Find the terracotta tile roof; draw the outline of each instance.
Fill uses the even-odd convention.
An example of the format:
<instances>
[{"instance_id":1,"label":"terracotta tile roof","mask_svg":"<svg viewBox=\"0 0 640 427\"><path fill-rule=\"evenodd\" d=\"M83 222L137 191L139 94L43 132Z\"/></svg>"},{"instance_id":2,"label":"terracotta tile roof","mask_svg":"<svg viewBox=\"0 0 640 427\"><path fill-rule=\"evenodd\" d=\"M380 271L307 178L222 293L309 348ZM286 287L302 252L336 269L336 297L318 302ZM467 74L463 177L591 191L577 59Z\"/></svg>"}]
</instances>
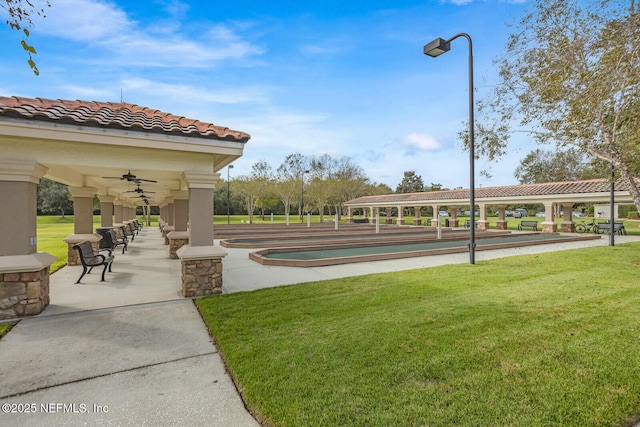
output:
<instances>
[{"instance_id":1,"label":"terracotta tile roof","mask_svg":"<svg viewBox=\"0 0 640 427\"><path fill-rule=\"evenodd\" d=\"M40 98L0 97L0 116L38 120L75 125L105 128L122 129L139 132L169 134L206 139L246 142L250 139L250 134L220 126L170 114L161 111L126 103L119 103L73 100L53 100Z\"/></svg>"},{"instance_id":2,"label":"terracotta tile roof","mask_svg":"<svg viewBox=\"0 0 640 427\"><path fill-rule=\"evenodd\" d=\"M610 182L605 179L596 179L592 180L557 182L547 183L475 188L475 196L476 200L515 197L540 196L568 194L584 194L606 192L610 192ZM365 196L348 201L345 205L358 206L364 206L368 204L393 203L421 202L455 200L469 198L469 189L461 189L459 190L451 190L371 196ZM619 181L615 185L615 191L628 191L628 186L626 182ZM636 178L636 182L640 184L640 180Z\"/></svg>"}]
</instances>

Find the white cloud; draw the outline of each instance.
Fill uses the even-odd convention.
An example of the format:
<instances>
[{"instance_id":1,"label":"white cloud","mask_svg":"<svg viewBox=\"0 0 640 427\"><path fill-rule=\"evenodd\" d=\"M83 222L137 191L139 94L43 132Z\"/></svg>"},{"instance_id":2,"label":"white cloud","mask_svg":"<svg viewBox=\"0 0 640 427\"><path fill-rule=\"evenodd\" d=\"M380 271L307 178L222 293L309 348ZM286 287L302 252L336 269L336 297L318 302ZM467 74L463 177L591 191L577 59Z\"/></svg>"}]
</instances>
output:
<instances>
[{"instance_id":1,"label":"white cloud","mask_svg":"<svg viewBox=\"0 0 640 427\"><path fill-rule=\"evenodd\" d=\"M433 137L429 135L414 133L412 133L405 136L401 139L402 144L408 149L409 153L414 153L417 151L435 151L441 149L442 145Z\"/></svg>"},{"instance_id":2,"label":"white cloud","mask_svg":"<svg viewBox=\"0 0 640 427\"><path fill-rule=\"evenodd\" d=\"M93 0L57 0L52 6L44 20L37 26L40 31L60 38L89 44L100 59L97 62L111 63L115 60L122 64L141 66L168 67L196 67L211 66L223 60L238 59L261 54L263 50L244 39L233 30L247 26L218 24L209 31L192 39L185 38L177 19L172 20L172 25L160 26L156 22L147 27L129 18L127 14L115 4ZM171 3L173 12L178 14L181 7L187 7L179 3ZM102 52L95 51L102 48Z\"/></svg>"}]
</instances>

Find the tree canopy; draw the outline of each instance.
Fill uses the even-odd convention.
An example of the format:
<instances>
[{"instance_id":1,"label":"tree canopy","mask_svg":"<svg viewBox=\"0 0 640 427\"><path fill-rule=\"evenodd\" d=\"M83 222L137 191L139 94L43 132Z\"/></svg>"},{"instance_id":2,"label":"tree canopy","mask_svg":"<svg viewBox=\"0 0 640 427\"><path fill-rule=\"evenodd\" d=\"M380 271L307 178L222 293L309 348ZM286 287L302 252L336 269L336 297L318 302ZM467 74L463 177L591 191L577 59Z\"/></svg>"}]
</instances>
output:
<instances>
[{"instance_id":1,"label":"tree canopy","mask_svg":"<svg viewBox=\"0 0 640 427\"><path fill-rule=\"evenodd\" d=\"M640 15L634 0L624 2L609 0L598 2L586 2L575 0L537 0L514 28L515 32L509 38L504 57L498 61L500 81L492 95L478 104L476 154L494 160L506 153L510 137L514 131L526 131L537 143L555 144L560 151L572 146L581 153L614 165L616 172L629 186L635 205L640 209L640 193L631 173L636 172L640 151L640 101Z\"/></svg>"},{"instance_id":2,"label":"tree canopy","mask_svg":"<svg viewBox=\"0 0 640 427\"><path fill-rule=\"evenodd\" d=\"M396 189L396 193L405 193L420 192L424 191L424 183L421 176L416 174L415 171L405 171L401 182Z\"/></svg>"}]
</instances>

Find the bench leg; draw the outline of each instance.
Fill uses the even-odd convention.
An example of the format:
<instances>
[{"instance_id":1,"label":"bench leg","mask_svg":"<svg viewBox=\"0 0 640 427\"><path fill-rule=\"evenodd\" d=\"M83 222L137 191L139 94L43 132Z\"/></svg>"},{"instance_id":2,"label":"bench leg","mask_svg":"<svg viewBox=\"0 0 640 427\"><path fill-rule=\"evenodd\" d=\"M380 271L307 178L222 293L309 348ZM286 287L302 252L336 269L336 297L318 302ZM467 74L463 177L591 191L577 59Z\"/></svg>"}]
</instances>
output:
<instances>
[{"instance_id":1,"label":"bench leg","mask_svg":"<svg viewBox=\"0 0 640 427\"><path fill-rule=\"evenodd\" d=\"M105 274L107 270L108 266L109 268L111 263L105 263L104 268L102 272L101 281L104 282L105 280Z\"/></svg>"},{"instance_id":2,"label":"bench leg","mask_svg":"<svg viewBox=\"0 0 640 427\"><path fill-rule=\"evenodd\" d=\"M87 268L83 265L83 271L81 275L77 281L76 280L75 284L79 284L81 280L87 272Z\"/></svg>"}]
</instances>

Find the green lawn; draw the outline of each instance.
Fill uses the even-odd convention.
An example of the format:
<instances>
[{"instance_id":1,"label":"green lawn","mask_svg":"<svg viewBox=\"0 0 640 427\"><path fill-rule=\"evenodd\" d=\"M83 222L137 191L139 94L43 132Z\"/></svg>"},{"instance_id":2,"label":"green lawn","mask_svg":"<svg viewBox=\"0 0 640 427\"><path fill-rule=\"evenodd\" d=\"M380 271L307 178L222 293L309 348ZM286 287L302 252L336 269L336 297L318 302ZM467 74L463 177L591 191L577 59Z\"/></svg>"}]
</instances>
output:
<instances>
[{"instance_id":1,"label":"green lawn","mask_svg":"<svg viewBox=\"0 0 640 427\"><path fill-rule=\"evenodd\" d=\"M209 297L196 302L250 410L269 426L497 426L598 426L627 425L640 414L640 243L524 256L386 274L380 274Z\"/></svg>"}]
</instances>

